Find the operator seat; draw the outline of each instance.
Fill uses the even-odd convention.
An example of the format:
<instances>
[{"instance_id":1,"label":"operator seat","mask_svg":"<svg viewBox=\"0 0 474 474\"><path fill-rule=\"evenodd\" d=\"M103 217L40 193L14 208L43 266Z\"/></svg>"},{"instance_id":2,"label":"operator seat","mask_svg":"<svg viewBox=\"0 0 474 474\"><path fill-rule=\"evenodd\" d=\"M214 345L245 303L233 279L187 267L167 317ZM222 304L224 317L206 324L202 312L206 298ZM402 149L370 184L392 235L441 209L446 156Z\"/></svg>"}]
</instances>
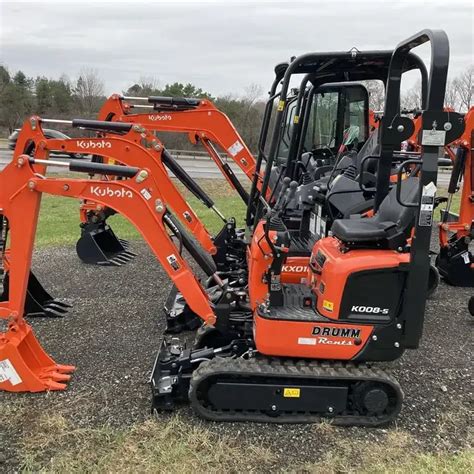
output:
<instances>
[{"instance_id":1,"label":"operator seat","mask_svg":"<svg viewBox=\"0 0 474 474\"><path fill-rule=\"evenodd\" d=\"M331 204L338 209L345 207L348 199L355 202L356 205L367 200L359 186L358 176L361 172L362 164L362 160L369 156L374 156L364 166L364 174L363 181L365 185L370 187L372 181L375 181L375 175L377 167L379 146L379 130L375 130L369 137L357 153L354 149L341 158L340 163L336 166L340 169L339 173L335 173L329 178L319 180L314 183L315 199L318 202L323 203L331 196ZM328 182L332 179L332 185Z\"/></svg>"},{"instance_id":2,"label":"operator seat","mask_svg":"<svg viewBox=\"0 0 474 474\"><path fill-rule=\"evenodd\" d=\"M416 214L416 208L402 206L397 200L396 195L397 187L395 186L384 199L377 213L370 218L335 219L331 231L334 236L343 242L350 248L378 248L395 249L404 245L412 230ZM409 177L396 186L401 186L401 201L411 203L416 202L419 191L419 179L415 177Z\"/></svg>"}]
</instances>

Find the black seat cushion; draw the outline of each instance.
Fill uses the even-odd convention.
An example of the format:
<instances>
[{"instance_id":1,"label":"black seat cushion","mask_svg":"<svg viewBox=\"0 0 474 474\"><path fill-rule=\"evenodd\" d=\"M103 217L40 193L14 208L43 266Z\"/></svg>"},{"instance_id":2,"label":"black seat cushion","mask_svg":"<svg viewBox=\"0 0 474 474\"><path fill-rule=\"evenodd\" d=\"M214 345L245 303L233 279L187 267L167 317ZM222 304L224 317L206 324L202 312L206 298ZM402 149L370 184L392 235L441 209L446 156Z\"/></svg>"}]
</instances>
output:
<instances>
[{"instance_id":1,"label":"black seat cushion","mask_svg":"<svg viewBox=\"0 0 474 474\"><path fill-rule=\"evenodd\" d=\"M396 199L396 191L397 187L395 186L384 199L377 213L372 218L339 219L335 220L331 229L333 235L342 241L348 244L364 244L364 246L370 246L374 245L392 248L398 247L409 235L414 222L416 212L415 208L402 206ZM415 202L419 191L419 180L415 177L411 177L401 182L401 200L404 202Z\"/></svg>"},{"instance_id":2,"label":"black seat cushion","mask_svg":"<svg viewBox=\"0 0 474 474\"><path fill-rule=\"evenodd\" d=\"M333 222L332 230L333 235L346 242L358 242L379 241L387 238L388 231L396 228L396 224L390 221L384 222L379 222L372 218L365 219L338 219Z\"/></svg>"}]
</instances>

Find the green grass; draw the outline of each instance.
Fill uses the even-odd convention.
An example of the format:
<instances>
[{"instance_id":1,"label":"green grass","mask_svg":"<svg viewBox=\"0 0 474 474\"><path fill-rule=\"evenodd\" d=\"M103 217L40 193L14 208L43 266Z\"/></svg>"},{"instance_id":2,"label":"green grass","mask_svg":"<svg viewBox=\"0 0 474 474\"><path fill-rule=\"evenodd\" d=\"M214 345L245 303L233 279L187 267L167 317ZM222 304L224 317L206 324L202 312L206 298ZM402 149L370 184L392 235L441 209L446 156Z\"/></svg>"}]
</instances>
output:
<instances>
[{"instance_id":1,"label":"green grass","mask_svg":"<svg viewBox=\"0 0 474 474\"><path fill-rule=\"evenodd\" d=\"M27 432L22 444L21 457L21 472L91 473L154 473L158 472L177 473L193 473L244 472L251 471L255 472L257 468L268 468L273 456L269 449L259 445L250 445L247 441L240 442L227 436L215 436L208 429L190 425L187 421L176 416L165 422L161 422L151 419L127 428L115 428L108 426L96 428L82 428L75 426L63 416L56 414L45 414Z\"/></svg>"},{"instance_id":2,"label":"green grass","mask_svg":"<svg viewBox=\"0 0 474 474\"><path fill-rule=\"evenodd\" d=\"M269 472L296 473L389 473L402 474L406 472L460 474L474 472L474 452L470 446L470 436L455 446L451 444L448 449L435 445L430 452L422 450L413 435L406 431L393 427L387 430L370 430L370 436L362 436L348 429L337 428L327 422L310 425L306 428L313 431L325 446L310 462L301 460L278 448L278 439L268 447L243 435L238 436L216 432L213 424L197 423L191 418L177 415L160 419L149 418L130 426L116 427L106 424L93 426L78 419L67 405L45 410L31 417L31 409L19 399L4 404L0 413L0 425L8 432L16 434L21 427L21 437L9 438L9 447L14 449L16 466L20 472L65 473L152 473L156 472L183 473ZM457 412L440 423L432 436L454 430L459 420ZM374 442L373 433L378 437Z\"/></svg>"},{"instance_id":3,"label":"green grass","mask_svg":"<svg viewBox=\"0 0 474 474\"><path fill-rule=\"evenodd\" d=\"M452 203L451 205L450 212L455 214L459 213L461 196L461 190L458 191L458 192L453 195ZM440 209L445 209L446 205L444 202L435 212L435 220L440 220ZM439 188L438 196L442 196L447 197L448 195L447 190L443 188Z\"/></svg>"},{"instance_id":4,"label":"green grass","mask_svg":"<svg viewBox=\"0 0 474 474\"><path fill-rule=\"evenodd\" d=\"M79 201L76 199L45 195L43 195L36 239L36 247L51 245L70 245L75 243L80 236L79 219ZM214 200L217 208L227 217L235 217L238 223L242 224L245 216L245 207L242 201L234 191L224 182L220 180L201 180L200 184ZM223 222L213 211L207 208L195 197L180 187L186 199L198 216L205 224L210 233L214 235L222 228ZM131 240L139 239L140 235L131 223L121 216L115 215L107 220L118 237Z\"/></svg>"}]
</instances>

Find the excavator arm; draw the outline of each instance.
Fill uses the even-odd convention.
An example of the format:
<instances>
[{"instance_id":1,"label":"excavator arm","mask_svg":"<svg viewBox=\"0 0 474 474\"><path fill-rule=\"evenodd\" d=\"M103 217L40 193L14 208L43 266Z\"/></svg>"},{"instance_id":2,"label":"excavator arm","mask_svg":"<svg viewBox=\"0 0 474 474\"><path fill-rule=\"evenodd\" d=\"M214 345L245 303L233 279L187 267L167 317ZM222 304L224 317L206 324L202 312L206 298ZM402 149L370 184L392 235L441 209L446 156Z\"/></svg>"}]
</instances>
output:
<instances>
[{"instance_id":1,"label":"excavator arm","mask_svg":"<svg viewBox=\"0 0 474 474\"><path fill-rule=\"evenodd\" d=\"M49 139L45 137L41 128L41 118L35 117L34 121L30 120L26 121L21 133L22 140L27 143L33 143L35 147L34 156L40 159L47 159L51 151L59 151L70 154L75 153L92 154L96 156L103 157L105 161L118 163L143 169L135 179L138 183L143 183L142 193L145 198L150 199L153 192L158 189L163 197L163 203L170 207L208 253L215 254L216 248L209 233L203 224L175 186L169 176L163 164L162 157L165 148L154 136L146 132L140 127L134 127L130 126L128 131L123 131L122 135L105 134L104 137L89 138ZM86 219L85 214L90 210L104 210L93 197L81 205L82 221ZM21 152L21 147L16 147L14 155L14 160ZM76 164L80 168L85 168L89 163ZM32 123L36 124L33 130Z\"/></svg>"},{"instance_id":2,"label":"excavator arm","mask_svg":"<svg viewBox=\"0 0 474 474\"><path fill-rule=\"evenodd\" d=\"M35 172L34 168L50 166L66 166L71 172L78 169L80 162L73 160L68 163L34 158L27 155L19 155L0 174L0 213L2 218L7 220L10 233L10 254L9 258L10 288L8 300L0 303L0 318L8 320L8 329L0 334L0 390L34 392L65 389L74 367L57 364L46 353L36 338L31 328L24 320L24 307L42 193L80 199L93 200L105 206L115 209L130 220L140 232L162 266L194 312L210 325L215 324L216 318L212 306L206 293L171 239L165 227L169 225L171 214L163 203L165 199L158 188L151 191L151 199L147 199L142 191L148 188L136 179L143 171L151 172L146 168L87 163L82 163L83 171L109 175L116 173L131 179L106 181L68 178L51 178Z\"/></svg>"},{"instance_id":3,"label":"excavator arm","mask_svg":"<svg viewBox=\"0 0 474 474\"><path fill-rule=\"evenodd\" d=\"M236 163L249 179L253 180L256 162L254 157L227 116L219 110L208 99L193 99L164 97L130 98L114 94L106 102L99 113L99 119L133 123L139 123L149 130L168 132L188 133L192 141L200 140L229 183L237 190L243 199L248 199L248 195L228 165L224 163L214 146L216 143ZM133 113L132 110L148 108L149 113ZM146 103L131 104L130 100L146 101ZM261 178L257 185L261 187Z\"/></svg>"}]
</instances>

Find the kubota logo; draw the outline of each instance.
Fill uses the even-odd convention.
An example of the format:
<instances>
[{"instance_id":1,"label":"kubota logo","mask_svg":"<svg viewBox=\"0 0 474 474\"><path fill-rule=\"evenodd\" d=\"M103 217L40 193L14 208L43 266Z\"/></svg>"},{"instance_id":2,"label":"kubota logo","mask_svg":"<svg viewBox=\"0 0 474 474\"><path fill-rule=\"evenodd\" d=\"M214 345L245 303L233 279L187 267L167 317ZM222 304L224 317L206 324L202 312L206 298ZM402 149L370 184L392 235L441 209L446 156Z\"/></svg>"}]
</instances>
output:
<instances>
[{"instance_id":1,"label":"kubota logo","mask_svg":"<svg viewBox=\"0 0 474 474\"><path fill-rule=\"evenodd\" d=\"M112 146L112 142L104 140L99 141L87 140L77 140L75 145L79 148L84 149L103 149L108 148L109 150Z\"/></svg>"},{"instance_id":2,"label":"kubota logo","mask_svg":"<svg viewBox=\"0 0 474 474\"><path fill-rule=\"evenodd\" d=\"M167 114L151 114L147 116L150 121L167 121L172 120L172 116Z\"/></svg>"},{"instance_id":3,"label":"kubota logo","mask_svg":"<svg viewBox=\"0 0 474 474\"><path fill-rule=\"evenodd\" d=\"M133 198L133 194L130 190L126 190L122 188L120 189L112 189L108 187L103 188L98 186L91 186L90 191L92 195L100 197L106 197L129 198Z\"/></svg>"},{"instance_id":4,"label":"kubota logo","mask_svg":"<svg viewBox=\"0 0 474 474\"><path fill-rule=\"evenodd\" d=\"M283 272L290 273L301 273L306 272L308 271L308 267L305 265L283 265L282 270Z\"/></svg>"}]
</instances>

